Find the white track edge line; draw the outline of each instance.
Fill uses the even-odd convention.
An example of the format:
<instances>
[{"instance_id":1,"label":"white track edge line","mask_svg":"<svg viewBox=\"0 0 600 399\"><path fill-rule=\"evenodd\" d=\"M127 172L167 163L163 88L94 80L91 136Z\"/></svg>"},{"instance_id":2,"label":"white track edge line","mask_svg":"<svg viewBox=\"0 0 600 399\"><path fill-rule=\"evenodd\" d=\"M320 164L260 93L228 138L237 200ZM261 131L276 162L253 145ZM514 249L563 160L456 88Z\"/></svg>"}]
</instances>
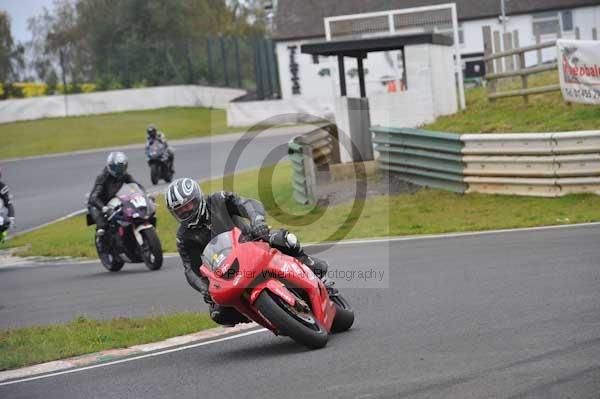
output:
<instances>
[{"instance_id":1,"label":"white track edge line","mask_svg":"<svg viewBox=\"0 0 600 399\"><path fill-rule=\"evenodd\" d=\"M600 225L600 222L585 223L558 225L554 225L531 227L505 229L487 230L465 232L447 233L426 235L406 236L391 236L379 238L365 239L352 239L333 242L313 243L307 243L302 246L306 247L315 247L329 245L341 245L364 244L386 242L407 241L433 239L440 239L466 237L470 236L498 234L518 232L537 231L573 228L579 228Z\"/></svg>"},{"instance_id":2,"label":"white track edge line","mask_svg":"<svg viewBox=\"0 0 600 399\"><path fill-rule=\"evenodd\" d=\"M226 341L251 335L258 333L268 331L262 327L261 329L246 332L225 337L188 345L146 354L103 363L60 371L47 374L30 377L4 382L0 382L0 386L4 386L36 380L48 378L66 374L80 372L92 369L106 367L118 364L125 363L146 358L153 357L176 352Z\"/></svg>"}]
</instances>

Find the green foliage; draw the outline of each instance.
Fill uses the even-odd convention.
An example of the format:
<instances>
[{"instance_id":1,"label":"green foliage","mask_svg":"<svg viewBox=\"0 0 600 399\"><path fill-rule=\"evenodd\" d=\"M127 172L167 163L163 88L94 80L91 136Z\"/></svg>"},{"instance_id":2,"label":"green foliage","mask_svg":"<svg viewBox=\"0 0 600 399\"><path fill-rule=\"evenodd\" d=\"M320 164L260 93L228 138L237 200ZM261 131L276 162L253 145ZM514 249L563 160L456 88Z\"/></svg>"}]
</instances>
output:
<instances>
[{"instance_id":1,"label":"green foliage","mask_svg":"<svg viewBox=\"0 0 600 399\"><path fill-rule=\"evenodd\" d=\"M163 315L145 318L120 318L112 320L99 321L80 316L68 323L43 326L38 326L0 331L0 370L4 370L111 349L128 347L162 340L176 336L193 333L197 331L217 326L206 313L180 313L171 315Z\"/></svg>"},{"instance_id":2,"label":"green foliage","mask_svg":"<svg viewBox=\"0 0 600 399\"><path fill-rule=\"evenodd\" d=\"M7 13L0 11L0 84L4 85L0 98L4 99L12 97L22 97L22 92L17 88L11 84L19 80L19 71L23 68L24 64L23 53L24 55L24 48L15 44L11 32L11 26L9 17Z\"/></svg>"},{"instance_id":3,"label":"green foliage","mask_svg":"<svg viewBox=\"0 0 600 399\"><path fill-rule=\"evenodd\" d=\"M521 97L499 99L494 102L488 102L485 88L474 88L466 91L467 109L454 115L439 118L436 122L423 127L428 130L443 131L459 133L507 133L552 132L600 129L600 106L576 104L567 105L563 100L561 92L549 93L529 97L529 105L525 105ZM536 74L530 81L530 87L554 84L558 83L557 73ZM509 83L504 85L503 90L516 88L515 84Z\"/></svg>"},{"instance_id":4,"label":"green foliage","mask_svg":"<svg viewBox=\"0 0 600 399\"><path fill-rule=\"evenodd\" d=\"M58 77L53 67L48 74L46 78L46 82L47 86L45 92L48 95L52 95L56 93L57 91Z\"/></svg>"},{"instance_id":5,"label":"green foliage","mask_svg":"<svg viewBox=\"0 0 600 399\"><path fill-rule=\"evenodd\" d=\"M1 84L2 88L2 97L3 99L12 98L22 98L24 97L24 93L21 87L16 86L14 83L3 83Z\"/></svg>"},{"instance_id":6,"label":"green foliage","mask_svg":"<svg viewBox=\"0 0 600 399\"><path fill-rule=\"evenodd\" d=\"M104 0L57 0L51 10L44 9L39 16L30 20L30 28L34 37L32 44L35 59L32 63L38 73L45 74L50 64L60 65L69 82L96 82L99 90L170 84L188 84L206 81L207 73L207 37L223 35L234 36L264 35L264 18L253 18L262 12L256 1L234 2L229 3L225 0L115 0L108 3Z\"/></svg>"}]
</instances>

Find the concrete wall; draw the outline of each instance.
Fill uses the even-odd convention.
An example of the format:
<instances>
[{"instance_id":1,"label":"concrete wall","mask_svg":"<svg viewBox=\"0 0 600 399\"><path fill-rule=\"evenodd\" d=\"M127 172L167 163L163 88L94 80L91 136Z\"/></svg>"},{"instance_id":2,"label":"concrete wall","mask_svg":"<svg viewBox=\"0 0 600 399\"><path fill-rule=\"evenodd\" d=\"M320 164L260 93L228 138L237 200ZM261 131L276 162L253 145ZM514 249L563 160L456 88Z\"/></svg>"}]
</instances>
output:
<instances>
[{"instance_id":1,"label":"concrete wall","mask_svg":"<svg viewBox=\"0 0 600 399\"><path fill-rule=\"evenodd\" d=\"M452 49L446 46L428 45L419 45L406 47L406 59L408 90L400 92L369 95L371 114L371 121L373 126L395 126L414 127L434 121L439 115L448 115L457 112L458 107L454 79L454 68L452 64Z\"/></svg>"},{"instance_id":2,"label":"concrete wall","mask_svg":"<svg viewBox=\"0 0 600 399\"><path fill-rule=\"evenodd\" d=\"M282 99L287 99L300 97L315 98L319 97L332 98L340 95L337 61L337 57L318 57L318 64L314 64L312 56L300 53L300 45L307 43L324 41L322 39L286 42L277 42L276 47L282 95ZM370 53L364 63L366 88L368 96L375 94L383 94L387 92L386 86L382 81L401 77L401 51L386 52ZM345 58L345 65L348 97L359 97L359 90L358 75L352 73L357 67L355 58ZM300 89L300 94L294 94L292 88L292 73L290 69L290 47L296 47L294 58L298 66L297 74L299 79Z\"/></svg>"},{"instance_id":3,"label":"concrete wall","mask_svg":"<svg viewBox=\"0 0 600 399\"><path fill-rule=\"evenodd\" d=\"M70 95L67 98L68 116L86 115L170 107L204 107L226 109L229 102L234 99L245 94L244 90L186 85L188 86L171 86L109 91ZM0 123L38 119L50 117L66 117L65 98L59 95L0 101Z\"/></svg>"},{"instance_id":4,"label":"concrete wall","mask_svg":"<svg viewBox=\"0 0 600 399\"><path fill-rule=\"evenodd\" d=\"M276 117L291 122L309 122L317 118L321 118L333 121L334 107L334 103L333 98L317 98L298 97L289 99L262 101L240 102L232 102L227 105L227 120L228 126L235 127L251 126L271 120Z\"/></svg>"},{"instance_id":5,"label":"concrete wall","mask_svg":"<svg viewBox=\"0 0 600 399\"><path fill-rule=\"evenodd\" d=\"M414 127L434 121L439 115L448 115L456 112L458 108L454 78L454 68L452 64L453 49L447 46L429 45L418 45L406 47L406 61L408 90L389 93L385 90L370 90L367 85L367 96L369 100L371 121L371 125ZM252 102L235 102L228 105L228 126L250 126L282 114L308 114L333 121L335 99L339 98L339 94L331 95L334 90L323 81L323 91L331 94L319 96L316 92L311 92L313 96L289 96L281 100ZM348 98L359 97L358 87L353 91L348 91ZM354 63L355 59L348 59L346 70ZM282 87L283 91L291 89L291 82L288 88ZM334 80L338 80L337 71Z\"/></svg>"}]
</instances>

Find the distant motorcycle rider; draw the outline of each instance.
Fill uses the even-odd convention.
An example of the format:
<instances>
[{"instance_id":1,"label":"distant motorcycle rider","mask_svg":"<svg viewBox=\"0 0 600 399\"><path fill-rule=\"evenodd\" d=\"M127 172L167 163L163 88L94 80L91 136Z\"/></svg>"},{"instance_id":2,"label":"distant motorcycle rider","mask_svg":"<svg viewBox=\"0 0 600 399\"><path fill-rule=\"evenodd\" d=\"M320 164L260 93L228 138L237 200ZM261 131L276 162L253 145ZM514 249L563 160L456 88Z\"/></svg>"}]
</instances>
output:
<instances>
[{"instance_id":1,"label":"distant motorcycle rider","mask_svg":"<svg viewBox=\"0 0 600 399\"><path fill-rule=\"evenodd\" d=\"M204 295L204 299L210 306L210 316L216 322L223 325L232 325L249 321L235 309L214 304L208 293L208 280L200 274L199 269L202 263L201 256L206 246L214 237L235 227L241 228L244 233L263 238L273 247L288 255L295 257L308 266L317 275L321 277L325 276L328 266L326 262L311 257L305 254L295 235L284 229L270 230L265 221L265 211L263 205L258 201L241 197L231 192L218 192L205 197L199 185L191 178L180 178L170 184L165 194L167 208L180 224L176 237L177 248L183 263L186 279L191 286ZM250 224L246 223L244 219L249 220Z\"/></svg>"},{"instance_id":2,"label":"distant motorcycle rider","mask_svg":"<svg viewBox=\"0 0 600 399\"><path fill-rule=\"evenodd\" d=\"M2 181L2 170L0 167L0 209L5 208L6 212L5 217L0 213L0 242L3 239L9 229L15 227L15 214L14 207L12 203L12 196L10 193L9 187Z\"/></svg>"},{"instance_id":3,"label":"distant motorcycle rider","mask_svg":"<svg viewBox=\"0 0 600 399\"><path fill-rule=\"evenodd\" d=\"M147 138L145 149L147 158L151 157L150 156L150 150L152 145L155 141L159 141L160 143L164 144L166 148L167 160L171 172L174 172L174 152L169 146L167 142L165 134L162 132L157 130L156 125L151 124L146 128Z\"/></svg>"},{"instance_id":4,"label":"distant motorcycle rider","mask_svg":"<svg viewBox=\"0 0 600 399\"><path fill-rule=\"evenodd\" d=\"M107 204L116 194L124 183L135 183L143 187L127 172L128 162L127 156L121 152L111 152L107 159L106 165L100 174L96 179L88 200L88 210L90 215L96 224L97 236L100 240L101 245L104 243L102 237L104 237L107 225L107 214L109 211Z\"/></svg>"}]
</instances>

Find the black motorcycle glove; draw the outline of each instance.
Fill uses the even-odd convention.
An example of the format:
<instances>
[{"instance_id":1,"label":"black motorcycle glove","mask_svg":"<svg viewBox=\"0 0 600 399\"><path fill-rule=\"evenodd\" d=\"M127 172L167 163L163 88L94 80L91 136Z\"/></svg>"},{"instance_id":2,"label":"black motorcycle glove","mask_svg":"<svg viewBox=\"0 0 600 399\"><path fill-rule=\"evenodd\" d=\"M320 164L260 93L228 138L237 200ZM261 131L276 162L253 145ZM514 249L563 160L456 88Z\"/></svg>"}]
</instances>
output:
<instances>
[{"instance_id":1,"label":"black motorcycle glove","mask_svg":"<svg viewBox=\"0 0 600 399\"><path fill-rule=\"evenodd\" d=\"M252 226L252 234L254 237L261 238L268 238L270 231L270 230L263 217L257 217L253 223Z\"/></svg>"}]
</instances>

